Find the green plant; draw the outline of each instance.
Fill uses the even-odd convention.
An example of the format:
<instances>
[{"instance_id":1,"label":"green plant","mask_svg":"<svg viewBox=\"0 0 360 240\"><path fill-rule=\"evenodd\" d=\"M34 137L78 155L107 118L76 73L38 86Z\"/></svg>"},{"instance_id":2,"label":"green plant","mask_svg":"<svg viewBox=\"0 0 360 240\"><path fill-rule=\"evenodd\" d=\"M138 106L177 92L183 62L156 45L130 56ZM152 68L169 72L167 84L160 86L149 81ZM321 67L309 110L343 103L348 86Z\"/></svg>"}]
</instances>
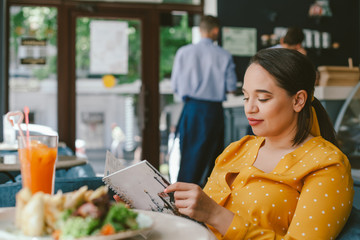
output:
<instances>
[{"instance_id":1,"label":"green plant","mask_svg":"<svg viewBox=\"0 0 360 240\"><path fill-rule=\"evenodd\" d=\"M192 33L191 28L188 27L188 15L182 15L182 18L180 22L179 26L167 27L162 27L160 30L160 81L171 76L172 67L176 51L182 46L187 45L185 44L191 43L192 39Z\"/></svg>"},{"instance_id":2,"label":"green plant","mask_svg":"<svg viewBox=\"0 0 360 240\"><path fill-rule=\"evenodd\" d=\"M33 37L39 39L47 39L48 45L57 47L57 9L48 7L26 7L12 6L10 20L10 44L15 60L18 53L19 49L20 38L25 37ZM165 27L161 27L160 32L160 81L171 76L171 72L175 54L178 48L191 42L192 38L191 28L188 25L188 15L183 14L179 26ZM141 44L141 22L138 20L126 20L128 24L128 39L129 43L128 70L128 74L117 74L118 84L131 83L141 78L141 57L142 53ZM88 73L90 62L90 22L98 19L85 17L77 18L76 27L76 69ZM57 74L57 56L47 56L47 64L33 69L32 75L40 80L47 78L52 74ZM102 76L92 76L96 78ZM19 62L14 60L17 64Z\"/></svg>"},{"instance_id":3,"label":"green plant","mask_svg":"<svg viewBox=\"0 0 360 240\"><path fill-rule=\"evenodd\" d=\"M15 64L19 64L17 57L21 38L28 37L32 37L38 39L47 39L47 45L53 46L57 45L57 8L41 7L27 7L11 6L10 17L10 47L13 53L13 60ZM36 68L32 69L33 76L40 80L44 79L57 72L57 60L56 56L47 56L47 64Z\"/></svg>"}]
</instances>

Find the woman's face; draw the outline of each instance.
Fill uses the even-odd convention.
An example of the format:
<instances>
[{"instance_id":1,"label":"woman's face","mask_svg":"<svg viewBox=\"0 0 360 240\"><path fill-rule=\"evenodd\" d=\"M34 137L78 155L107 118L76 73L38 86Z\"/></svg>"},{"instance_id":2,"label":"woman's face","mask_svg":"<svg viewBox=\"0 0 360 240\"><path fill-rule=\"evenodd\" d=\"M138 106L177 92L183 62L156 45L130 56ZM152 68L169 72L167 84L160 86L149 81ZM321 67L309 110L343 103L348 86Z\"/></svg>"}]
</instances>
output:
<instances>
[{"instance_id":1,"label":"woman's face","mask_svg":"<svg viewBox=\"0 0 360 240\"><path fill-rule=\"evenodd\" d=\"M276 85L276 81L274 77L268 73L265 69L258 64L254 63L250 65L245 74L243 87L244 99L245 113L255 135L266 137L280 137L295 134L296 130L298 114L294 107L295 97L289 96L285 90Z\"/></svg>"}]
</instances>

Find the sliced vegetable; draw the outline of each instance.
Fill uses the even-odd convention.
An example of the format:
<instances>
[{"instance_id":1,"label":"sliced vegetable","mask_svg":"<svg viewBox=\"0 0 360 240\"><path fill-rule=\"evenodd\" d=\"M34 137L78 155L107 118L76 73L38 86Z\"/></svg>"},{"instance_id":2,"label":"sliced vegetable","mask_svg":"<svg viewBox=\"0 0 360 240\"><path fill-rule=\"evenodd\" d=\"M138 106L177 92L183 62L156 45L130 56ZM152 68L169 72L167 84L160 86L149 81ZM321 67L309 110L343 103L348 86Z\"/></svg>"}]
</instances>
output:
<instances>
[{"instance_id":1,"label":"sliced vegetable","mask_svg":"<svg viewBox=\"0 0 360 240\"><path fill-rule=\"evenodd\" d=\"M55 230L52 234L52 236L54 240L59 240L61 235L61 231L59 230Z\"/></svg>"},{"instance_id":2,"label":"sliced vegetable","mask_svg":"<svg viewBox=\"0 0 360 240\"><path fill-rule=\"evenodd\" d=\"M115 230L114 228L111 224L105 224L101 229L101 235L111 235L117 232Z\"/></svg>"}]
</instances>

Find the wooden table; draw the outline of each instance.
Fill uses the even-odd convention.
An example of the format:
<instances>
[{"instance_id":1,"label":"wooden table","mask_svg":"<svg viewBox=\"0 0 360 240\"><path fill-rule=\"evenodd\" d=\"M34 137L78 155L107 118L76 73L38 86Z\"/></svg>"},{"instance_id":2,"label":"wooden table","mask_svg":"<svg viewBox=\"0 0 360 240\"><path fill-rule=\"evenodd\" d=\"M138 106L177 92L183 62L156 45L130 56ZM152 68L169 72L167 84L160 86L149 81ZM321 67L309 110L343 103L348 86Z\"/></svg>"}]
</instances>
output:
<instances>
[{"instance_id":1,"label":"wooden table","mask_svg":"<svg viewBox=\"0 0 360 240\"><path fill-rule=\"evenodd\" d=\"M89 159L85 158L81 158L74 156L58 156L58 159L56 163L56 169L65 169L80 165L87 164ZM12 155L0 156L0 171L5 171L9 172L10 171L20 171L20 164L17 155Z\"/></svg>"},{"instance_id":2,"label":"wooden table","mask_svg":"<svg viewBox=\"0 0 360 240\"><path fill-rule=\"evenodd\" d=\"M2 142L0 142L0 172L13 172L20 171L20 162L19 162L17 150L18 150L18 145L16 144L6 144ZM83 157L77 157L74 155L70 156L64 155L58 155L58 158L56 164L56 169L67 169L75 166L87 164L88 163L88 159ZM63 143L59 142L59 149L66 147Z\"/></svg>"}]
</instances>

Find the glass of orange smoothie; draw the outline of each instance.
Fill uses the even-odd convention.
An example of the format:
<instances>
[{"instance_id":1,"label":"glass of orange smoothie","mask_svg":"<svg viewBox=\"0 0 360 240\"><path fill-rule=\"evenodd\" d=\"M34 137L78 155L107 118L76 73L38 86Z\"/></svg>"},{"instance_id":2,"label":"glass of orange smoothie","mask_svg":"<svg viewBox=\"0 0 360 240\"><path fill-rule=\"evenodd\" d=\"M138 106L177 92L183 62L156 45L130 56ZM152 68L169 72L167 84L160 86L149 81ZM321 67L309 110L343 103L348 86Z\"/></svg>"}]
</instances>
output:
<instances>
[{"instance_id":1,"label":"glass of orange smoothie","mask_svg":"<svg viewBox=\"0 0 360 240\"><path fill-rule=\"evenodd\" d=\"M23 188L27 187L34 193L41 191L49 194L53 194L54 188L55 168L55 164L57 159L58 141L58 137L56 136L38 135L40 136L32 136L26 137L18 136L18 142L19 146L18 148L19 158L21 166L21 171Z\"/></svg>"}]
</instances>

